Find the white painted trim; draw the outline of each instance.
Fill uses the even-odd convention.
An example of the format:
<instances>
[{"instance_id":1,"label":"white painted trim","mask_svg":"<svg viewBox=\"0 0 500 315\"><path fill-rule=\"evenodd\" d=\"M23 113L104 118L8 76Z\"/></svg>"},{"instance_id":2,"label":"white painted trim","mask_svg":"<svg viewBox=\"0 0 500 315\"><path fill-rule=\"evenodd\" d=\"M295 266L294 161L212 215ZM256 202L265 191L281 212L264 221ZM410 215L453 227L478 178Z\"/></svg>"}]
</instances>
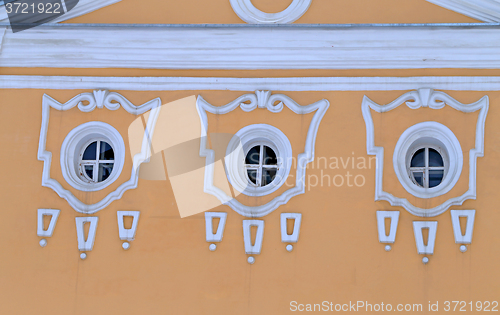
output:
<instances>
[{"instance_id":1,"label":"white painted trim","mask_svg":"<svg viewBox=\"0 0 500 315\"><path fill-rule=\"evenodd\" d=\"M488 22L500 22L500 2L497 0L427 0L427 1L445 8L481 21Z\"/></svg>"},{"instance_id":2,"label":"white painted trim","mask_svg":"<svg viewBox=\"0 0 500 315\"><path fill-rule=\"evenodd\" d=\"M5 33L0 54L0 67L110 68L157 69L239 69L243 70L266 69L397 69L452 68L500 69L500 32L496 26L471 27L405 26L372 26L284 25L278 26L264 25L228 25L224 26L202 25L88 25L68 24L47 24L13 34L10 30Z\"/></svg>"},{"instance_id":3,"label":"white painted trim","mask_svg":"<svg viewBox=\"0 0 500 315\"><path fill-rule=\"evenodd\" d=\"M93 249L98 221L99 217L75 217L76 229L77 233L78 249L81 251L90 251ZM85 240L85 236L84 223L89 222L90 224L88 235Z\"/></svg>"},{"instance_id":4,"label":"white painted trim","mask_svg":"<svg viewBox=\"0 0 500 315\"><path fill-rule=\"evenodd\" d=\"M414 233L416 244L418 254L426 254L433 255L434 251L437 229L438 221L413 221L413 225ZM424 244L423 235L423 229L429 229L428 236L428 240L426 245Z\"/></svg>"},{"instance_id":5,"label":"white painted trim","mask_svg":"<svg viewBox=\"0 0 500 315\"><path fill-rule=\"evenodd\" d=\"M117 219L119 232L119 236L120 240L132 241L135 239L135 235L137 230L139 217L140 215L140 211L117 211ZM131 228L127 229L124 226L124 216L131 216L133 219L132 223Z\"/></svg>"},{"instance_id":6,"label":"white painted trim","mask_svg":"<svg viewBox=\"0 0 500 315\"><path fill-rule=\"evenodd\" d=\"M280 206L287 203L292 197L305 192L305 176L307 164L314 160L314 154L316 135L321 121L329 106L329 102L325 99L306 106L301 106L289 97L282 94L261 93L258 90L256 93L243 95L228 104L221 106L214 106L205 101L202 96L198 96L196 107L200 118L201 127L200 146L200 157L206 157L204 185L204 191L217 197L223 204L227 204L235 211L241 215L249 217L261 217L270 213ZM207 112L219 115L226 114L239 107L245 112L249 112L258 109L266 109L273 113L277 113L281 112L285 105L293 112L300 115L315 112L312 118L308 130L304 149L303 153L298 154L297 160L296 181L295 186L287 190L267 203L259 206L250 206L244 205L230 196L224 191L214 185L214 163L215 155L214 150L209 149L207 145L207 137L208 125Z\"/></svg>"},{"instance_id":7,"label":"white painted trim","mask_svg":"<svg viewBox=\"0 0 500 315\"><path fill-rule=\"evenodd\" d=\"M243 227L244 245L246 254L260 254L262 249L264 230L264 220L243 220ZM257 230L255 240L255 244L254 242L252 246L251 233L251 226L256 226Z\"/></svg>"},{"instance_id":8,"label":"white painted trim","mask_svg":"<svg viewBox=\"0 0 500 315\"><path fill-rule=\"evenodd\" d=\"M80 125L71 130L65 138L61 146L60 155L60 162L62 174L67 183L71 185L72 187L81 191L96 191L104 189L114 182L120 175L122 171L126 154L124 141L121 135L115 128L108 124L100 121L92 121ZM101 182L85 182L80 175L80 159L81 152L85 145L90 141L95 141L97 140L106 141L112 147L114 155L114 160L112 172L108 178Z\"/></svg>"},{"instance_id":9,"label":"white painted trim","mask_svg":"<svg viewBox=\"0 0 500 315\"><path fill-rule=\"evenodd\" d=\"M458 244L471 244L472 240L473 230L475 218L475 210L450 210L455 241ZM459 217L466 217L467 219L465 234L462 234Z\"/></svg>"},{"instance_id":10,"label":"white painted trim","mask_svg":"<svg viewBox=\"0 0 500 315\"><path fill-rule=\"evenodd\" d=\"M366 142L368 155L376 155L375 196L375 201L386 200L393 206L402 206L409 212L414 215L424 217L431 217L436 216L446 211L450 206L461 205L466 199L476 199L476 167L477 157L482 157L484 154L484 133L485 121L489 105L488 95L483 97L475 103L467 104L462 104L443 92L426 89L420 89L417 91L412 91L404 94L389 104L384 105L380 105L372 101L365 95L362 102L362 111L366 126L366 132L367 138ZM457 110L467 113L479 110L478 120L476 126L475 147L469 151L469 189L463 195L449 199L436 207L427 209L417 207L412 204L405 198L399 198L383 190L383 172L384 148L375 146L373 120L371 114L371 110L381 113L389 111L403 104L413 109L417 109L421 107L428 107L434 109L444 108L445 104Z\"/></svg>"},{"instance_id":11,"label":"white painted trim","mask_svg":"<svg viewBox=\"0 0 500 315\"><path fill-rule=\"evenodd\" d=\"M44 162L42 177L42 186L51 188L62 198L64 198L77 212L90 214L106 208L112 202L120 198L125 191L136 188L138 183L138 169L141 164L149 159L150 149L151 144L149 140L153 135L154 129L161 104L160 98L154 99L139 106L134 105L124 97L116 92L100 91L94 91L94 93L82 93L63 104L57 101L46 94L43 95L42 108L42 119L38 152L38 160ZM130 114L139 115L151 110L143 138L141 152L134 155L130 179L121 185L114 191L110 193L104 198L96 203L92 204L86 204L81 201L70 191L63 188L61 184L50 176L50 171L52 159L52 153L46 150L46 144L50 113L51 108L64 111L71 109L76 106L81 112L90 112L97 108L106 108L110 110L116 110L122 107ZM89 103L86 105L82 104L85 100Z\"/></svg>"},{"instance_id":12,"label":"white painted trim","mask_svg":"<svg viewBox=\"0 0 500 315\"><path fill-rule=\"evenodd\" d=\"M378 211L376 212L379 242L382 243L394 243L395 241L400 213L399 211ZM391 219L389 231L389 235L386 235L385 218L389 218Z\"/></svg>"},{"instance_id":13,"label":"white painted trim","mask_svg":"<svg viewBox=\"0 0 500 315\"><path fill-rule=\"evenodd\" d=\"M426 121L414 125L405 130L399 139L394 150L393 159L393 165L395 173L399 181L407 192L417 197L427 199L439 196L448 192L453 188L460 177L463 165L463 155L460 143L452 131L444 125L433 121ZM438 186L429 188L420 187L412 182L408 173L408 169L411 158L409 154L415 146L419 147L430 144L439 145L445 168L442 182Z\"/></svg>"},{"instance_id":14,"label":"white painted trim","mask_svg":"<svg viewBox=\"0 0 500 315\"><path fill-rule=\"evenodd\" d=\"M55 23L71 19L97 10L107 6L122 1L120 0L79 0L78 4L68 13L66 13L51 21L51 23ZM0 22L9 22L7 13L6 12L5 5L0 5Z\"/></svg>"},{"instance_id":15,"label":"white painted trim","mask_svg":"<svg viewBox=\"0 0 500 315\"><path fill-rule=\"evenodd\" d=\"M253 92L259 90L290 91L381 91L412 90L432 86L436 89L455 91L500 91L500 76L443 76L421 77L309 77L255 78L211 77L104 77L78 76L41 76L19 75L0 75L0 89L53 89L57 90L74 89L89 89L104 88L110 90L150 91L207 90L220 90Z\"/></svg>"},{"instance_id":16,"label":"white painted trim","mask_svg":"<svg viewBox=\"0 0 500 315\"><path fill-rule=\"evenodd\" d=\"M297 243L299 238L301 224L302 214L300 213L281 213L280 216L281 238L282 242L289 243ZM287 231L287 219L293 219L294 221L294 225L293 229L292 234L288 234Z\"/></svg>"},{"instance_id":17,"label":"white painted trim","mask_svg":"<svg viewBox=\"0 0 500 315\"><path fill-rule=\"evenodd\" d=\"M313 0L293 0L291 4L283 11L276 13L266 13L258 9L252 4L251 0L230 0L230 3L235 13L244 21L248 23L263 24L276 24L289 23L293 22L302 16L308 9L312 1Z\"/></svg>"},{"instance_id":18,"label":"white painted trim","mask_svg":"<svg viewBox=\"0 0 500 315\"><path fill-rule=\"evenodd\" d=\"M206 235L206 241L209 242L221 242L223 237L223 234L227 217L227 213L221 212L205 212ZM219 223L217 229L215 233L213 231L213 218L219 218Z\"/></svg>"},{"instance_id":19,"label":"white painted trim","mask_svg":"<svg viewBox=\"0 0 500 315\"><path fill-rule=\"evenodd\" d=\"M37 235L43 237L51 237L55 228L59 214L60 214L60 210L54 209L38 209L37 216ZM48 230L44 230L43 217L45 215L50 215L51 217L49 225L47 229Z\"/></svg>"},{"instance_id":20,"label":"white painted trim","mask_svg":"<svg viewBox=\"0 0 500 315\"><path fill-rule=\"evenodd\" d=\"M251 197L264 196L274 192L282 186L288 178L292 162L292 150L290 142L284 133L276 127L266 124L254 124L243 127L232 138L227 146L226 154L224 160L227 177L231 185L239 192ZM253 186L248 182L245 165L245 158L248 151L254 146L263 144L271 148L275 151L278 163L276 177L270 184L260 187Z\"/></svg>"}]
</instances>

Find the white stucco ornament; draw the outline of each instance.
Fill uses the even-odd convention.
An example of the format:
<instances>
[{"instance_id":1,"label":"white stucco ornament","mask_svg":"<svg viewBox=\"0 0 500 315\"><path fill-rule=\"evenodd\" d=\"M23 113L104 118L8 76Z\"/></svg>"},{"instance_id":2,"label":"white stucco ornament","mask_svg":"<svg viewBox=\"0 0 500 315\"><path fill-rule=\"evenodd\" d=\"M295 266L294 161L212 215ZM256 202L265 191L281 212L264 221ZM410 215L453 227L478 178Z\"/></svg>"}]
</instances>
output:
<instances>
[{"instance_id":1,"label":"white stucco ornament","mask_svg":"<svg viewBox=\"0 0 500 315\"><path fill-rule=\"evenodd\" d=\"M121 198L125 191L136 188L138 184L138 169L141 163L149 161L148 153L151 145L148 137L152 137L161 104L160 98L153 99L137 107L127 99L118 93L105 90L96 90L91 93L82 93L63 104L44 93L42 103L42 118L38 152L38 160L43 161L42 186L51 188L62 198L66 200L72 208L78 212L88 214L95 213L105 208L113 201ZM71 191L66 189L55 179L51 177L52 153L46 149L47 137L51 110L67 111L75 107L83 113L88 113L98 109L105 108L112 111L122 108L132 115L139 115L149 111L150 113L141 144L141 151L132 157L133 164L130 178L102 199L92 204L85 203L78 199ZM70 152L70 148L75 148L71 145L81 134L78 126L66 136L62 147L61 160L64 177L70 185L77 189L84 191L92 190L85 186L75 184L76 173L71 176L71 169L67 166L74 162L72 156L76 152ZM121 143L121 137L118 132L114 132L112 126L98 122L90 122L90 126L86 124L81 125L83 135L85 130L101 134L110 140L117 139L114 146L115 156L125 156L125 148ZM121 171L122 162L114 172L116 179ZM102 189L104 185L97 188Z\"/></svg>"},{"instance_id":2,"label":"white stucco ornament","mask_svg":"<svg viewBox=\"0 0 500 315\"><path fill-rule=\"evenodd\" d=\"M329 106L329 102L325 99L306 106L301 106L289 97L282 94L271 94L271 91L257 91L253 94L246 94L223 106L213 106L199 96L196 104L201 123L200 151L199 156L205 158L204 191L218 198L220 202L229 206L240 215L253 218L265 216L287 202L294 196L305 193L305 177L307 164L314 161L316 137L320 123ZM207 113L219 115L227 114L238 108L247 113L257 109L263 109L273 113L279 113L286 107L298 115L314 113L308 129L304 149L297 148L298 153L296 172L294 176L295 184L267 203L255 206L244 205L215 185L214 180L214 173L215 151L209 148L207 144L208 128L208 120ZM279 142L284 143L282 152L286 155L290 151L286 149L288 140L284 138L280 141L280 137L285 137L283 133L272 132L275 128L269 125L259 124L262 131L256 136L270 140L275 140L278 149L280 149ZM230 163L232 159L229 155L225 167L230 174L233 167ZM291 161L292 156L282 156L278 159ZM229 181L234 184L236 176L229 176ZM258 196L257 192L248 192L248 196ZM245 141L245 137L242 136L238 139ZM288 177L288 172L284 172L284 177ZM245 147L244 143L238 147ZM285 178L280 184L284 183Z\"/></svg>"},{"instance_id":3,"label":"white stucco ornament","mask_svg":"<svg viewBox=\"0 0 500 315\"><path fill-rule=\"evenodd\" d=\"M414 215L422 217L434 217L445 212L452 206L461 205L466 199L476 199L476 168L477 158L484 156L484 135L485 121L490 103L487 95L476 102L469 104L462 104L445 93L427 88L423 88L402 95L392 102L385 105L379 105L365 96L362 102L362 112L366 127L366 137L367 154L376 156L375 191L375 201L383 200L387 201L393 206L401 206ZM412 109L423 108L440 109L447 105L458 111L466 113L478 112L475 134L475 146L469 152L468 183L468 190L459 196L453 197L432 208L421 208L414 205L407 199L396 196L384 190L383 184L384 164L384 148L380 146L375 146L375 133L371 110L381 113L388 112L404 104ZM403 187L410 193L419 198L434 198L451 190L461 175L462 161L462 150L457 139L451 130L443 125L432 121L428 121L411 126L401 136L394 151L393 164L385 167L394 167L396 175ZM408 158L406 149L410 148L412 143L417 143L419 138L429 142L439 142L439 146L444 147L446 169L444 175L443 182L436 188L418 188L409 180L405 164Z\"/></svg>"},{"instance_id":4,"label":"white stucco ornament","mask_svg":"<svg viewBox=\"0 0 500 315\"><path fill-rule=\"evenodd\" d=\"M278 24L291 23L300 18L308 9L311 4L312 0L293 0L291 4L283 11L276 13L267 13L260 10L255 7L250 0L230 0L231 5L235 13L244 21L251 24Z\"/></svg>"}]
</instances>

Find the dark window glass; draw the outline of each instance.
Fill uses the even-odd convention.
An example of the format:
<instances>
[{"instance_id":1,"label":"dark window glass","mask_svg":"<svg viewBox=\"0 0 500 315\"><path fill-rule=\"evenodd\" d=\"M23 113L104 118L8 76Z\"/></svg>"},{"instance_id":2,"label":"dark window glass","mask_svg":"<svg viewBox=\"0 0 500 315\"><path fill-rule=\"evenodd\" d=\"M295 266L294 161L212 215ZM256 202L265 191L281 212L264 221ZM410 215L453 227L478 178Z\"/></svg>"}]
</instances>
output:
<instances>
[{"instance_id":1,"label":"dark window glass","mask_svg":"<svg viewBox=\"0 0 500 315\"><path fill-rule=\"evenodd\" d=\"M413 156L411 162L411 167L424 167L425 165L425 149L423 148L418 150L417 150Z\"/></svg>"},{"instance_id":2,"label":"dark window glass","mask_svg":"<svg viewBox=\"0 0 500 315\"><path fill-rule=\"evenodd\" d=\"M429 148L429 167L440 167L444 166L443 160L441 155L435 150L431 148Z\"/></svg>"},{"instance_id":3,"label":"dark window glass","mask_svg":"<svg viewBox=\"0 0 500 315\"><path fill-rule=\"evenodd\" d=\"M101 141L100 144L100 155L99 159L102 160L114 160L114 153L110 145L107 143L103 141Z\"/></svg>"},{"instance_id":4,"label":"dark window glass","mask_svg":"<svg viewBox=\"0 0 500 315\"><path fill-rule=\"evenodd\" d=\"M253 170L249 169L247 170L248 176L248 177L253 184L257 184L257 179L256 181L257 175L257 170Z\"/></svg>"},{"instance_id":5,"label":"dark window glass","mask_svg":"<svg viewBox=\"0 0 500 315\"><path fill-rule=\"evenodd\" d=\"M91 179L93 179L93 165L85 165L84 167L86 175Z\"/></svg>"},{"instance_id":6,"label":"dark window glass","mask_svg":"<svg viewBox=\"0 0 500 315\"><path fill-rule=\"evenodd\" d=\"M413 172L412 174L415 181L418 185L423 187L424 186L423 182L424 180L423 176L423 172Z\"/></svg>"},{"instance_id":7,"label":"dark window glass","mask_svg":"<svg viewBox=\"0 0 500 315\"><path fill-rule=\"evenodd\" d=\"M263 168L262 173L263 171L262 178L262 186L265 186L271 183L274 179L276 175L277 169L273 168L274 169L267 169Z\"/></svg>"},{"instance_id":8,"label":"dark window glass","mask_svg":"<svg viewBox=\"0 0 500 315\"><path fill-rule=\"evenodd\" d=\"M106 180L110 175L112 171L113 167L113 164L111 163L101 163L100 165L99 163L98 180L100 182Z\"/></svg>"},{"instance_id":9,"label":"dark window glass","mask_svg":"<svg viewBox=\"0 0 500 315\"><path fill-rule=\"evenodd\" d=\"M439 185L442 181L443 180L444 172L443 170L430 170L429 173L429 188L435 187Z\"/></svg>"},{"instance_id":10,"label":"dark window glass","mask_svg":"<svg viewBox=\"0 0 500 315\"><path fill-rule=\"evenodd\" d=\"M245 162L247 164L259 164L260 150L260 146L255 146L249 150L246 157Z\"/></svg>"},{"instance_id":11,"label":"dark window glass","mask_svg":"<svg viewBox=\"0 0 500 315\"><path fill-rule=\"evenodd\" d=\"M277 160L275 152L270 148L266 146L264 146L264 157L263 164L266 165L277 165Z\"/></svg>"},{"instance_id":12,"label":"dark window glass","mask_svg":"<svg viewBox=\"0 0 500 315\"><path fill-rule=\"evenodd\" d=\"M82 160L96 160L96 154L97 142L93 142L85 149Z\"/></svg>"}]
</instances>

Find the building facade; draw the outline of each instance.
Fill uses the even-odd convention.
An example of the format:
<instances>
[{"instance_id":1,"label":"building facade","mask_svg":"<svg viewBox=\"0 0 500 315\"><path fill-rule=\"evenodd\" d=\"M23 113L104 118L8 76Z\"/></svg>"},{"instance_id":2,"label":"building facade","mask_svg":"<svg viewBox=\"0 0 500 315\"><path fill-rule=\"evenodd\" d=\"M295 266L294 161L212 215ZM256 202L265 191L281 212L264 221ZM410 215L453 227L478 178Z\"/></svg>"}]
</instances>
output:
<instances>
[{"instance_id":1,"label":"building facade","mask_svg":"<svg viewBox=\"0 0 500 315\"><path fill-rule=\"evenodd\" d=\"M80 0L74 8L44 24L14 33L7 14L14 2L5 1L0 8L0 102L3 111L1 129L2 248L0 313L4 314L285 314L297 312L364 312L392 311L426 313L498 311L500 273L496 267L500 251L497 166L500 87L500 8L495 0L394 0L372 1L251 0L182 1Z\"/></svg>"}]
</instances>

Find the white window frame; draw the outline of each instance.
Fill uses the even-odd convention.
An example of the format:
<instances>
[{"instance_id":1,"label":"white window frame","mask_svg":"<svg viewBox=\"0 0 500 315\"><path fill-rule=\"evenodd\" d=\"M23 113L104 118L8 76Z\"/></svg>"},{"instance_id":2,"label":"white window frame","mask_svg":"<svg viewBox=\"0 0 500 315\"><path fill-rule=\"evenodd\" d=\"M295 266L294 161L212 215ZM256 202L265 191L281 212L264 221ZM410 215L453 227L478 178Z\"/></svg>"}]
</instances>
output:
<instances>
[{"instance_id":1,"label":"white window frame","mask_svg":"<svg viewBox=\"0 0 500 315\"><path fill-rule=\"evenodd\" d=\"M427 121L412 126L405 130L399 139L394 150L393 161L394 170L398 179L407 192L416 197L425 199L432 198L442 195L450 191L454 187L460 176L463 165L463 153L459 141L451 130L447 127L437 122L431 121ZM442 155L444 166L444 173L442 182L437 186L430 188L422 187L414 183L409 173L409 167L413 153L423 147L430 147L435 149Z\"/></svg>"},{"instance_id":2,"label":"white window frame","mask_svg":"<svg viewBox=\"0 0 500 315\"><path fill-rule=\"evenodd\" d=\"M114 152L115 151L112 144L107 141L103 138L98 138L96 139L90 139L87 143L83 145L79 157L79 163L78 165L82 180L86 181L90 183L99 183L98 179L99 167L100 164L113 164L113 170L115 161L113 160L99 160L100 152L100 145L102 141L108 144ZM96 147L96 160L83 160L83 156L85 151L92 142L97 142ZM88 165L93 166L93 179L89 178L84 167ZM100 182L102 182L108 179L109 177L104 180Z\"/></svg>"},{"instance_id":3,"label":"white window frame","mask_svg":"<svg viewBox=\"0 0 500 315\"><path fill-rule=\"evenodd\" d=\"M123 139L118 131L110 125L104 122L92 121L78 126L69 132L62 144L61 149L60 161L62 173L64 178L72 187L81 191L96 191L101 190L107 187L117 179L121 173L124 165L125 153L125 145ZM84 151L90 143L95 141L105 141L112 147L114 154L113 169L109 177L105 180L100 182L96 182L83 175L84 173L81 159ZM95 163L101 163L97 159ZM93 171L96 172L95 166Z\"/></svg>"},{"instance_id":4,"label":"white window frame","mask_svg":"<svg viewBox=\"0 0 500 315\"><path fill-rule=\"evenodd\" d=\"M293 155L291 146L289 141L282 131L275 127L267 124L253 124L240 129L232 138L227 147L225 161L226 173L229 181L235 190L248 196L264 196L272 193L282 186L285 182L289 175ZM258 145L262 145L270 147L275 152L277 160L277 171L274 180L266 186L257 186L252 183L248 177L245 161L246 156L249 150Z\"/></svg>"},{"instance_id":5,"label":"white window frame","mask_svg":"<svg viewBox=\"0 0 500 315\"><path fill-rule=\"evenodd\" d=\"M274 165L268 165L264 164L263 158L264 152L264 147L269 147L275 153L277 160L278 158L277 150L273 144L266 141L255 141L258 143L246 145L245 154L245 159L250 151L253 147L259 146L259 164L244 164L245 170L245 174L247 178L249 184L255 187L264 187L271 184L274 180L270 183L264 186L262 184L262 173L263 169L276 169L278 172L278 164ZM257 170L256 181L255 185L251 180L248 175L248 170Z\"/></svg>"},{"instance_id":6,"label":"white window frame","mask_svg":"<svg viewBox=\"0 0 500 315\"><path fill-rule=\"evenodd\" d=\"M409 152L409 158L406 159L407 165L408 174L413 183L418 186L421 187L414 179L412 175L413 172L423 172L423 178L424 188L429 188L429 171L436 170L443 170L443 179L439 185L443 182L445 175L446 177L447 163L447 159L445 159L444 153L441 147L431 144L426 145L421 145L414 148ZM429 149L434 149L441 157L443 161L443 166L432 166L434 167L429 166ZM425 163L423 167L412 167L411 162L415 153L424 148L424 161Z\"/></svg>"}]
</instances>

